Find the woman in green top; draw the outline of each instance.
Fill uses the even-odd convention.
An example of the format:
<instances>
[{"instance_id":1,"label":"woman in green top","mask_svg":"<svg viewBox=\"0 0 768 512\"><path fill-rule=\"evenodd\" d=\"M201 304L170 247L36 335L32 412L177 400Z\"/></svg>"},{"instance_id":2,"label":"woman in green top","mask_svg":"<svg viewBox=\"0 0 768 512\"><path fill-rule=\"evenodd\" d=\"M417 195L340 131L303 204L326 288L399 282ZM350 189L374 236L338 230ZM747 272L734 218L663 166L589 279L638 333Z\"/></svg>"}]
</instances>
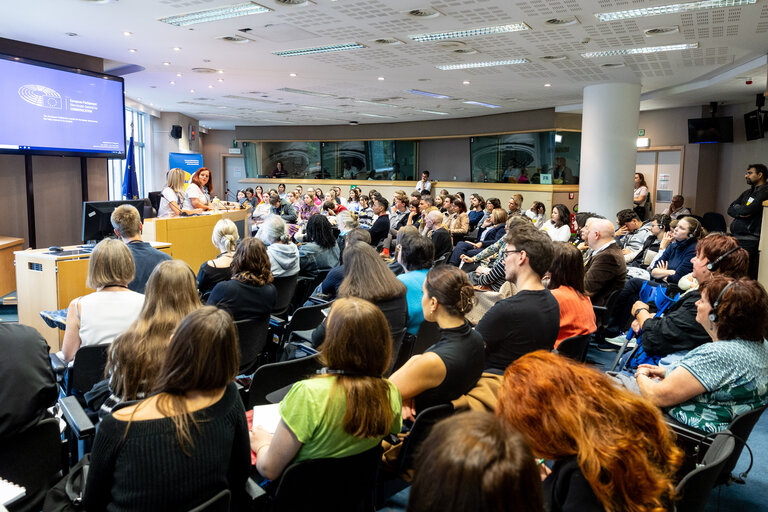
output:
<instances>
[{"instance_id":1,"label":"woman in green top","mask_svg":"<svg viewBox=\"0 0 768 512\"><path fill-rule=\"evenodd\" d=\"M259 426L255 426L250 436L251 447L257 455L256 467L260 474L271 480L277 479L292 461L323 458L341 458L361 453L375 447L387 434L401 432L401 397L396 387L383 377L389 366L392 343L386 318L378 307L367 301L355 298L342 298L335 301L329 313L325 340L322 346L321 362L327 367L322 375L295 383L280 405L281 420L273 436Z\"/></svg>"}]
</instances>

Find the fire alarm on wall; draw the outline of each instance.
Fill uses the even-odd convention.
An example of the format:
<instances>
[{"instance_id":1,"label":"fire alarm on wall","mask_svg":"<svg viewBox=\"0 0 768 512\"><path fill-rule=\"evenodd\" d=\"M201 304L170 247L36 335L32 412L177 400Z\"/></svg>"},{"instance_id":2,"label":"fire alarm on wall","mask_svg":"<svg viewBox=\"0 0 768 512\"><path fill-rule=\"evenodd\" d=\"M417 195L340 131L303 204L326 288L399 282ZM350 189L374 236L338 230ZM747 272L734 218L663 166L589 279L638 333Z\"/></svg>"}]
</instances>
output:
<instances>
[{"instance_id":1,"label":"fire alarm on wall","mask_svg":"<svg viewBox=\"0 0 768 512\"><path fill-rule=\"evenodd\" d=\"M195 125L190 124L189 127L189 140L192 141L196 140L197 128Z\"/></svg>"}]
</instances>

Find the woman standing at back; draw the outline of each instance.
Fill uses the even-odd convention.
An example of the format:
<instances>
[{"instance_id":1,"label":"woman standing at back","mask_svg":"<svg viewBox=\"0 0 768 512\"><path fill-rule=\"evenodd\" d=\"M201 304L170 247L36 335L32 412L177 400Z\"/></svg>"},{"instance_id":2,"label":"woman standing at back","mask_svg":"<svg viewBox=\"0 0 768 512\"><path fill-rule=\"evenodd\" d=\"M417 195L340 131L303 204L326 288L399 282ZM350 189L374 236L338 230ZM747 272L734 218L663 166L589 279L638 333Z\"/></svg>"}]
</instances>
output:
<instances>
[{"instance_id":1,"label":"woman standing at back","mask_svg":"<svg viewBox=\"0 0 768 512\"><path fill-rule=\"evenodd\" d=\"M173 336L154 388L156 394L134 405L125 407L104 418L95 438L84 499L85 508L90 511L167 510L190 510L225 489L231 490L235 511L241 507L250 465L247 424L244 409L233 380L237 373L239 361L236 332L231 317L225 312L212 307L204 307L189 314L180 324Z\"/></svg>"}]
</instances>

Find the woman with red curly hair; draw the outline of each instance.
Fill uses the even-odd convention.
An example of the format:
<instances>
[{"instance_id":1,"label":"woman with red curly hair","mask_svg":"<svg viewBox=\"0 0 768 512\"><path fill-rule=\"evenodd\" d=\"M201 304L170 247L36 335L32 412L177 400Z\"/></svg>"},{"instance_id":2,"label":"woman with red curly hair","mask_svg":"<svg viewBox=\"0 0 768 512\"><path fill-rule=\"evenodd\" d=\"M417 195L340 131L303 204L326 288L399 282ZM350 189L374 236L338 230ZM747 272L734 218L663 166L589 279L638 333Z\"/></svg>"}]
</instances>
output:
<instances>
[{"instance_id":1,"label":"woman with red curly hair","mask_svg":"<svg viewBox=\"0 0 768 512\"><path fill-rule=\"evenodd\" d=\"M674 475L683 457L659 410L648 401L628 391L616 388L609 378L598 371L549 352L537 351L519 358L506 369L498 397L497 414L524 435L535 456L555 461L543 482L544 498L549 512L568 510L596 511L662 512L670 507L674 490Z\"/></svg>"}]
</instances>

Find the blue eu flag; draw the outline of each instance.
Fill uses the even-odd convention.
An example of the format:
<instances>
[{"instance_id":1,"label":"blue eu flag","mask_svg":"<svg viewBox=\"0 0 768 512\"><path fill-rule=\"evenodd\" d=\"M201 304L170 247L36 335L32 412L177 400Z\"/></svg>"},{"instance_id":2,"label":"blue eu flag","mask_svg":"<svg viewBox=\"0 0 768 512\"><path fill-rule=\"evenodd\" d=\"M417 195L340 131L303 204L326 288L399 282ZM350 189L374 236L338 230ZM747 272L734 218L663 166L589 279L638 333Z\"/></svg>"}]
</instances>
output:
<instances>
[{"instance_id":1,"label":"blue eu flag","mask_svg":"<svg viewBox=\"0 0 768 512\"><path fill-rule=\"evenodd\" d=\"M126 199L139 199L139 191L137 175L135 165L134 147L133 140L133 136L131 136L129 142L125 169L122 188L122 196Z\"/></svg>"}]
</instances>

